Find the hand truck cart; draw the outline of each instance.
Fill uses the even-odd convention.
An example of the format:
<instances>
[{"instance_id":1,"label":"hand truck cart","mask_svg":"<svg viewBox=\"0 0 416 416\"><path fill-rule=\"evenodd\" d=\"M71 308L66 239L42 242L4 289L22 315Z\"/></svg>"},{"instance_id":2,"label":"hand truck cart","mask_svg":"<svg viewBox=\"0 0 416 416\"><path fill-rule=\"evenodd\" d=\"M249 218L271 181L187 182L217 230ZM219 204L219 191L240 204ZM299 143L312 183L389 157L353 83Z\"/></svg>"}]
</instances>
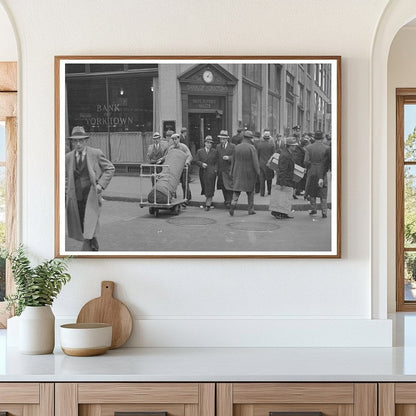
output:
<instances>
[{"instance_id":1,"label":"hand truck cart","mask_svg":"<svg viewBox=\"0 0 416 416\"><path fill-rule=\"evenodd\" d=\"M144 198L145 187L143 183L146 178L152 178L154 196L153 200L156 201L157 192L156 185L160 177L160 172L162 168L165 172L169 172L169 165L159 164L140 164L140 177L139 186L140 200L139 205L141 208L145 207L149 207L149 214L154 215L157 219L160 210L169 210L174 215L179 215L182 205L188 202L188 198L179 198L173 197L168 193L166 203L149 202L146 194L146 201ZM189 169L187 165L184 167L186 182L186 196L188 193L189 181L188 179Z\"/></svg>"}]
</instances>

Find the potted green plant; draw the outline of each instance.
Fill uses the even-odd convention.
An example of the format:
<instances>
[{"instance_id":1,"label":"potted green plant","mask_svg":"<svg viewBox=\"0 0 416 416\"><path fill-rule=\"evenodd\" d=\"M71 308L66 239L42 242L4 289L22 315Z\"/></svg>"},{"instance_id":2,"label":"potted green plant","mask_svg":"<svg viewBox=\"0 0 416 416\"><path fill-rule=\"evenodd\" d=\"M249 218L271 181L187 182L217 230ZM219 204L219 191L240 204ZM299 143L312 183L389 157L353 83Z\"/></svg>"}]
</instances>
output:
<instances>
[{"instance_id":1,"label":"potted green plant","mask_svg":"<svg viewBox=\"0 0 416 416\"><path fill-rule=\"evenodd\" d=\"M55 319L51 307L53 302L63 287L70 279L68 271L68 258L46 260L33 267L22 244L15 251L5 253L5 257L10 261L11 268L16 286L16 292L5 297L9 310L14 310L14 314L19 316L19 351L27 354L45 354L50 353L54 350Z\"/></svg>"}]
</instances>

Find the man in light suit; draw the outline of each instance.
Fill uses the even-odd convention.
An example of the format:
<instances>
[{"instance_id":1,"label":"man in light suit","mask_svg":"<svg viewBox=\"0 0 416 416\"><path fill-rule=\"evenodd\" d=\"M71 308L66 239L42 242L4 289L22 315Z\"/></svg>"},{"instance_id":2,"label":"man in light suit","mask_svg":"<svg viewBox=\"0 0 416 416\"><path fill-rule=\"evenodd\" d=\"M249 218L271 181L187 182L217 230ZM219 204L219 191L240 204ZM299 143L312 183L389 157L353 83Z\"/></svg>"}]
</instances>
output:
<instances>
[{"instance_id":1,"label":"man in light suit","mask_svg":"<svg viewBox=\"0 0 416 416\"><path fill-rule=\"evenodd\" d=\"M83 242L82 251L98 251L99 247L97 239L97 235L99 227L99 218L102 202L102 192L109 184L114 174L115 169L113 164L106 158L101 150L87 146L86 142L89 137L82 126L77 126L73 128L71 136L69 138L73 145L73 150L67 153L65 157L65 176L66 226L67 236Z\"/></svg>"},{"instance_id":2,"label":"man in light suit","mask_svg":"<svg viewBox=\"0 0 416 416\"><path fill-rule=\"evenodd\" d=\"M148 149L147 154L150 164L154 164L156 165L161 164L166 153L168 148L168 145L166 141L161 141L161 136L157 131L153 135L153 144L149 145ZM163 169L158 167L153 169L156 169L151 173L158 173ZM154 186L154 182L155 180L153 176L151 178L152 186Z\"/></svg>"}]
</instances>

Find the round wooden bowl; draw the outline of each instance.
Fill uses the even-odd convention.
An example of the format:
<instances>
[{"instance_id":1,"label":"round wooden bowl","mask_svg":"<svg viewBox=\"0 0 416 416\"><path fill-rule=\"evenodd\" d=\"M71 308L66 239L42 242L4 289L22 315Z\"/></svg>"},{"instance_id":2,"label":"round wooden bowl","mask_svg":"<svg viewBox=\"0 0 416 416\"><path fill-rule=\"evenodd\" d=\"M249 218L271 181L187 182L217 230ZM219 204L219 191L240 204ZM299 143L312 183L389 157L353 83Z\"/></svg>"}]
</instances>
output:
<instances>
[{"instance_id":1,"label":"round wooden bowl","mask_svg":"<svg viewBox=\"0 0 416 416\"><path fill-rule=\"evenodd\" d=\"M72 323L70 324L65 324L60 326L60 335L61 347L64 353L71 356L91 356L103 354L111 347L112 335L112 326L105 323Z\"/></svg>"}]
</instances>

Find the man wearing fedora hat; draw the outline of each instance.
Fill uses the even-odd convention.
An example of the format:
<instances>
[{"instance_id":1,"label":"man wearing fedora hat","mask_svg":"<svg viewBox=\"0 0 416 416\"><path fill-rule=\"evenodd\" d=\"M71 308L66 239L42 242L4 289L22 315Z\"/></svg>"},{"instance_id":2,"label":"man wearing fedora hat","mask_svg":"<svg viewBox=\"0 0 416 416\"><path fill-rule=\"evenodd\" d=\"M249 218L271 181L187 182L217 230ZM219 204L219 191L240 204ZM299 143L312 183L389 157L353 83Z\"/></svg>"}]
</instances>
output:
<instances>
[{"instance_id":1,"label":"man wearing fedora hat","mask_svg":"<svg viewBox=\"0 0 416 416\"><path fill-rule=\"evenodd\" d=\"M99 247L97 239L97 235L99 227L99 218L102 202L102 192L109 184L114 174L115 169L113 164L105 158L103 152L99 149L90 147L86 145L86 140L90 137L85 131L83 126L76 126L72 129L72 133L69 137L72 144L73 150L67 153L65 157L65 188L67 236L83 242L82 251L98 251Z\"/></svg>"},{"instance_id":2,"label":"man wearing fedora hat","mask_svg":"<svg viewBox=\"0 0 416 416\"><path fill-rule=\"evenodd\" d=\"M230 207L233 194L233 186L231 172L231 165L235 148L235 146L233 143L229 143L229 136L227 130L221 130L218 136L216 136L220 139L220 143L217 145L218 159L218 172L217 189L221 189L223 194L225 207L229 209Z\"/></svg>"},{"instance_id":3,"label":"man wearing fedora hat","mask_svg":"<svg viewBox=\"0 0 416 416\"><path fill-rule=\"evenodd\" d=\"M274 175L274 171L267 166L268 161L275 152L275 145L271 139L271 135L270 130L265 129L263 135L262 139L258 142L257 147L260 169L260 175L259 179L260 183L260 196L265 197L266 184L267 182L267 190L269 195L271 194L272 182Z\"/></svg>"},{"instance_id":4,"label":"man wearing fedora hat","mask_svg":"<svg viewBox=\"0 0 416 416\"><path fill-rule=\"evenodd\" d=\"M311 206L310 215L317 215L316 197L320 197L322 214L323 219L327 217L327 176L326 159L325 155L328 155L328 151L329 147L323 143L323 133L320 131L316 131L314 135L315 141L305 147L305 160L304 158L305 167L308 168L306 181L305 192L309 197Z\"/></svg>"},{"instance_id":5,"label":"man wearing fedora hat","mask_svg":"<svg viewBox=\"0 0 416 416\"><path fill-rule=\"evenodd\" d=\"M153 137L152 136L153 142L148 148L147 155L150 164L161 164L164 157L167 151L168 145L166 141L161 141L161 136L158 132L154 132ZM159 173L161 170L161 168L155 168L155 171L151 173ZM154 182L155 180L153 176L151 178L152 186L154 186Z\"/></svg>"},{"instance_id":6,"label":"man wearing fedora hat","mask_svg":"<svg viewBox=\"0 0 416 416\"><path fill-rule=\"evenodd\" d=\"M242 191L247 192L248 208L248 214L251 215L255 214L254 207L254 191L256 182L260 171L257 152L252 142L253 134L250 130L244 132L242 142L236 146L231 168L231 173L233 180L233 195L229 213L233 217L237 205L238 199Z\"/></svg>"},{"instance_id":7,"label":"man wearing fedora hat","mask_svg":"<svg viewBox=\"0 0 416 416\"><path fill-rule=\"evenodd\" d=\"M186 127L182 127L180 131L180 142L185 144L189 149L190 147L190 143L188 135L188 132Z\"/></svg>"},{"instance_id":8,"label":"man wearing fedora hat","mask_svg":"<svg viewBox=\"0 0 416 416\"><path fill-rule=\"evenodd\" d=\"M233 136L232 135L231 142L232 144L237 145L241 143L243 139L243 133L244 129L240 127L240 128L237 129L237 133Z\"/></svg>"},{"instance_id":9,"label":"man wearing fedora hat","mask_svg":"<svg viewBox=\"0 0 416 416\"><path fill-rule=\"evenodd\" d=\"M205 145L197 151L194 162L199 166L199 175L201 186L201 195L205 195L206 199L205 210L209 211L212 205L212 201L215 191L215 185L217 170L218 158L218 154L217 150L212 148L213 142L214 142L212 136L208 135L205 139Z\"/></svg>"}]
</instances>

